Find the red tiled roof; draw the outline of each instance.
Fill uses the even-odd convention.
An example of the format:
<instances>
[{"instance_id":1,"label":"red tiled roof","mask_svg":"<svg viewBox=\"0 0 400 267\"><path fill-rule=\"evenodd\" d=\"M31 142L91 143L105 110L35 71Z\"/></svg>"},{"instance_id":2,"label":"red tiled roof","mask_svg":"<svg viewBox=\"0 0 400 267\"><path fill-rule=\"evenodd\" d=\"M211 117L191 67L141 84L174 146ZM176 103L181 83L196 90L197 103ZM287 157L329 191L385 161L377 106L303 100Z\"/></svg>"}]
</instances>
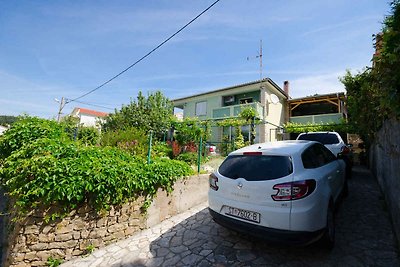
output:
<instances>
[{"instance_id":1,"label":"red tiled roof","mask_svg":"<svg viewBox=\"0 0 400 267\"><path fill-rule=\"evenodd\" d=\"M89 115L97 117L104 117L108 116L108 113L104 112L97 111L84 108L75 108L78 109L80 114Z\"/></svg>"}]
</instances>

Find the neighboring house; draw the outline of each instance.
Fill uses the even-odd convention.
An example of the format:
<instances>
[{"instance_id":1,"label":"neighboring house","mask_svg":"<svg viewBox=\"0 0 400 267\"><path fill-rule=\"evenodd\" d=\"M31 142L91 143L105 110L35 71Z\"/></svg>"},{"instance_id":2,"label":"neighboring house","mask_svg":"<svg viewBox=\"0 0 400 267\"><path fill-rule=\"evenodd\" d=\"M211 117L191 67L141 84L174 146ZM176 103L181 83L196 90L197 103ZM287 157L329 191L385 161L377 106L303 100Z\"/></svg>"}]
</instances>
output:
<instances>
[{"instance_id":1,"label":"neighboring house","mask_svg":"<svg viewBox=\"0 0 400 267\"><path fill-rule=\"evenodd\" d=\"M108 116L108 113L92 110L84 108L77 107L72 111L71 116L79 118L79 123L84 126L90 127L94 127L99 128L99 122L104 121L105 117Z\"/></svg>"},{"instance_id":2,"label":"neighboring house","mask_svg":"<svg viewBox=\"0 0 400 267\"><path fill-rule=\"evenodd\" d=\"M0 125L0 135L2 135L9 127L4 126Z\"/></svg>"},{"instance_id":3,"label":"neighboring house","mask_svg":"<svg viewBox=\"0 0 400 267\"><path fill-rule=\"evenodd\" d=\"M333 123L340 123L342 118L347 118L347 110L345 104L345 96L343 92L338 93L334 93L321 95L317 95L294 99L288 100L288 107L289 121L291 122L304 124L311 123L316 124Z\"/></svg>"},{"instance_id":4,"label":"neighboring house","mask_svg":"<svg viewBox=\"0 0 400 267\"><path fill-rule=\"evenodd\" d=\"M334 93L321 95L317 95L294 99L288 100L288 107L289 121L294 123L305 124L320 124L335 123L340 124L343 119L347 119L347 109L345 103L345 94L342 92L338 93ZM295 138L292 135L291 138Z\"/></svg>"},{"instance_id":5,"label":"neighboring house","mask_svg":"<svg viewBox=\"0 0 400 267\"><path fill-rule=\"evenodd\" d=\"M243 107L251 106L258 112L258 118L262 120L261 124L257 125L256 131L257 133L255 142L263 142L281 139L281 128L287 119L286 109L288 96L288 92L283 90L269 78L211 91L173 100L174 107L183 109L183 117L197 117L201 120L209 120L216 121L228 118L237 117ZM222 141L223 136L232 135L232 129L228 127L213 127L211 140L206 141L217 142ZM249 127L242 127L243 134L246 140L246 132L249 133Z\"/></svg>"}]
</instances>

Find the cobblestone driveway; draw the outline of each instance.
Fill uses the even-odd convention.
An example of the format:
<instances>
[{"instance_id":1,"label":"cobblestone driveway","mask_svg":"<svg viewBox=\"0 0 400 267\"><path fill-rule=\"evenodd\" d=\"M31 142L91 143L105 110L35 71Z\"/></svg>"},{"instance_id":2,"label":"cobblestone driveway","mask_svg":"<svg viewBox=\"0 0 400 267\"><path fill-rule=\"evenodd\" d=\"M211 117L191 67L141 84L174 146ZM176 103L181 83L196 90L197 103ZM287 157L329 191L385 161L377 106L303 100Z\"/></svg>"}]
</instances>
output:
<instances>
[{"instance_id":1,"label":"cobblestone driveway","mask_svg":"<svg viewBox=\"0 0 400 267\"><path fill-rule=\"evenodd\" d=\"M353 178L349 183L350 196L342 203L336 218L337 226L336 247L331 251L322 249L316 245L300 248L271 245L255 239L226 229L213 222L206 208L206 203L192 210L172 218L153 228L149 229L126 240L96 251L90 256L65 263L63 266L196 266L298 266L382 266L387 267L400 265L398 250L396 246L391 224L380 192L376 182L367 170L357 166L353 171Z\"/></svg>"}]
</instances>

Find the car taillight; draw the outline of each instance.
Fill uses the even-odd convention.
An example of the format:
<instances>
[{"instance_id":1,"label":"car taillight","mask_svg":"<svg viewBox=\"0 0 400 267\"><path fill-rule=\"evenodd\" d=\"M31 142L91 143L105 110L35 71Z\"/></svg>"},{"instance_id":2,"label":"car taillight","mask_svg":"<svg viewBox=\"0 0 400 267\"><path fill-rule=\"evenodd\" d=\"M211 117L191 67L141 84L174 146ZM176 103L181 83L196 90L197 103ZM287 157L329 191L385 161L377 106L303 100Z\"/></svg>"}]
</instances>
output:
<instances>
[{"instance_id":1,"label":"car taillight","mask_svg":"<svg viewBox=\"0 0 400 267\"><path fill-rule=\"evenodd\" d=\"M218 181L218 177L213 173L211 173L209 177L209 184L210 188L216 191L217 191L219 187L218 187L217 183Z\"/></svg>"},{"instance_id":2,"label":"car taillight","mask_svg":"<svg viewBox=\"0 0 400 267\"><path fill-rule=\"evenodd\" d=\"M214 147L209 146L211 147L209 147L209 152L214 152Z\"/></svg>"},{"instance_id":3,"label":"car taillight","mask_svg":"<svg viewBox=\"0 0 400 267\"><path fill-rule=\"evenodd\" d=\"M343 146L341 149L341 153L344 155L351 153L350 152L350 148L346 146Z\"/></svg>"},{"instance_id":4,"label":"car taillight","mask_svg":"<svg viewBox=\"0 0 400 267\"><path fill-rule=\"evenodd\" d=\"M274 189L279 191L274 195L271 195L272 199L276 201L282 201L295 200L303 198L311 194L315 189L316 185L316 181L312 179L308 180L307 180L277 184L273 186L273 190Z\"/></svg>"}]
</instances>

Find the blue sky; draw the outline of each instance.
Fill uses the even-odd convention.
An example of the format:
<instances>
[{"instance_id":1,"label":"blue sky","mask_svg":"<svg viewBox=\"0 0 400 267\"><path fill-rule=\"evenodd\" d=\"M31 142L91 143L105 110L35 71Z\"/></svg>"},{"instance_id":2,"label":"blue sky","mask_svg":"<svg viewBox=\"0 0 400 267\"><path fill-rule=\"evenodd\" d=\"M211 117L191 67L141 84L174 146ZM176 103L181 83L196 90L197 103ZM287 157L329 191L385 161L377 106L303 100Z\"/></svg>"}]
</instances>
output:
<instances>
[{"instance_id":1,"label":"blue sky","mask_svg":"<svg viewBox=\"0 0 400 267\"><path fill-rule=\"evenodd\" d=\"M107 108L97 107L74 102L67 104L62 112L67 115L76 106L108 112L130 102L140 90L146 93L161 90L168 98L172 99L257 80L260 76L258 56L261 38L263 42L263 76L270 78L282 87L283 81L290 80L290 96L295 97L345 91L338 79L348 69L356 71L370 65L373 52L372 35L380 31L384 17L389 13L389 2L384 0L289 0L285 1L249 0L222 0L177 36L146 59L115 80L94 93L82 98L82 102L99 105ZM73 99L95 88L127 67L148 52L211 4L214 0L185 1L181 0L79 1L14 1L0 0L0 115L19 115L24 113L45 118L56 118L59 105L54 99L64 97Z\"/></svg>"}]
</instances>

